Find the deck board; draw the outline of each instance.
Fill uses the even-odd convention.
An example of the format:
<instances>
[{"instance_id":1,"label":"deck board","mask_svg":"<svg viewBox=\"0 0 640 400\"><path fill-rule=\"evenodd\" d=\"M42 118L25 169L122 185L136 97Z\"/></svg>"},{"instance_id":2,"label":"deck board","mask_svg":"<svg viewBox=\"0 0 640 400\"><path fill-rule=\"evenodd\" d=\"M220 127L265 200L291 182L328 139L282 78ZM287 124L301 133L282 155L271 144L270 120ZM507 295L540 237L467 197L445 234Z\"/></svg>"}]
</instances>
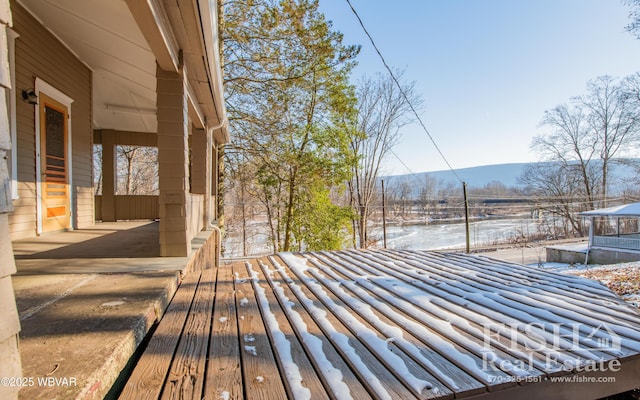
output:
<instances>
[{"instance_id":1,"label":"deck board","mask_svg":"<svg viewBox=\"0 0 640 400\"><path fill-rule=\"evenodd\" d=\"M299 323L293 323L293 327L302 344L319 374L331 398L336 399L344 398L346 393L350 397L357 400L363 400L372 399L370 394L319 327L307 310L301 303L289 286L293 281L287 282L280 272L276 273L269 262L263 259L260 263L260 267L266 274L273 287L279 287L282 291L275 291L280 303L291 302L291 309L286 310L289 320L299 318Z\"/></svg>"},{"instance_id":2,"label":"deck board","mask_svg":"<svg viewBox=\"0 0 640 400\"><path fill-rule=\"evenodd\" d=\"M236 296L236 305L238 312L239 335L241 348L241 356L245 394L246 399L282 399L287 398L287 393L280 372L279 372L271 344L267 335L266 329L247 270L243 262L233 264L233 270L235 278Z\"/></svg>"},{"instance_id":3,"label":"deck board","mask_svg":"<svg viewBox=\"0 0 640 400\"><path fill-rule=\"evenodd\" d=\"M339 310L345 308L341 301L332 294L324 292L323 286L316 284L313 277L291 269L291 265L288 265L290 273L296 276L300 284L300 288L305 298L310 300L316 309L327 310L324 314L316 312L311 314L329 339L372 394L375 397L383 398L388 395L392 398L406 399L415 398L413 392L398 379L384 363L371 350L357 333L353 331L353 321L346 321L338 316Z\"/></svg>"},{"instance_id":4,"label":"deck board","mask_svg":"<svg viewBox=\"0 0 640 400\"><path fill-rule=\"evenodd\" d=\"M237 315L236 311L234 279L231 265L223 265L218 268L218 275L216 289L216 296L213 314L209 351L209 363L205 385L204 400L216 400L227 397L231 399L240 399L244 397L243 390Z\"/></svg>"},{"instance_id":5,"label":"deck board","mask_svg":"<svg viewBox=\"0 0 640 400\"><path fill-rule=\"evenodd\" d=\"M419 349L418 361L424 369L430 372L434 377L432 382L438 389L439 396L443 396L448 392L454 391L459 395L473 395L484 391L486 386L466 373L454 363L447 360L446 355L437 351L429 339L427 333L441 337L441 333L422 329L421 322L405 311L414 306L408 301L404 300L380 287L368 282L359 281L357 285L347 282L343 284L350 288L352 293L362 301L369 304L379 312L378 318L382 318L387 325L402 327L404 340L395 343L409 349L406 353L411 354L410 349L415 348ZM323 255L318 257L322 260L333 260L335 273L341 272L346 279L358 279L356 271L349 269L347 264L340 264L342 268L336 267L341 260ZM328 272L333 272L325 266L324 269ZM453 383L451 377L456 377Z\"/></svg>"},{"instance_id":6,"label":"deck board","mask_svg":"<svg viewBox=\"0 0 640 400\"><path fill-rule=\"evenodd\" d=\"M429 366L435 365L433 359L424 355L428 345L415 337L401 320L397 319L397 311L387 304L383 304L384 300L379 298L365 286L356 285L348 280L356 277L352 275L342 275L338 272L347 273L337 268L331 269L313 259L309 261L319 267L323 273L341 283L341 287L345 289L342 293L335 290L335 295L345 302L349 302L352 312L368 329L377 331L386 341L399 330L398 326L404 326L401 333L402 339L390 341L388 345L390 351L401 357L414 377L427 381L434 390L413 391L415 396L420 397L432 398L436 392L438 398L445 398L449 393L453 398L453 391L435 376ZM464 392L468 394L484 390L484 386L474 380L470 390L461 390L457 387L459 392ZM451 369L447 373L459 376L458 381L465 381L462 371L455 371ZM411 387L411 383L405 380L405 374L395 374L406 386ZM393 366L385 363L384 357L380 357L381 361L393 372ZM317 279L326 282L327 279L314 274ZM366 316L360 315L363 306ZM441 364L443 360L439 359L435 364Z\"/></svg>"},{"instance_id":7,"label":"deck board","mask_svg":"<svg viewBox=\"0 0 640 400\"><path fill-rule=\"evenodd\" d=\"M569 383L557 386L567 393L587 393L603 397L640 385L633 377L634 368L640 368L640 313L626 306L599 285L580 278L562 276L521 266L477 256L414 251L382 251L372 250L282 254L230 264L186 276L120 396L124 399L178 398L183 399L361 399L544 398L553 392L551 378L581 372L545 363L549 357L580 363L615 360L624 364L616 384L573 387ZM620 338L619 346L603 346L600 339ZM500 362L487 368L486 355ZM512 368L530 362L527 369Z\"/></svg>"},{"instance_id":8,"label":"deck board","mask_svg":"<svg viewBox=\"0 0 640 400\"><path fill-rule=\"evenodd\" d=\"M209 269L202 272L190 312L184 326L184 330L163 390L162 400L183 399L200 399L205 377L205 367L211 324L211 319L214 300L216 270Z\"/></svg>"},{"instance_id":9,"label":"deck board","mask_svg":"<svg viewBox=\"0 0 640 400\"><path fill-rule=\"evenodd\" d=\"M296 335L282 308L281 304L273 293L273 289L267 282L259 265L246 262L246 266L251 274L256 278L251 281L260 300L259 305L267 326L267 331L270 340L274 345L274 350L280 371L290 379L283 379L289 398L308 396L314 399L328 400L330 398L321 380Z\"/></svg>"},{"instance_id":10,"label":"deck board","mask_svg":"<svg viewBox=\"0 0 640 400\"><path fill-rule=\"evenodd\" d=\"M200 273L196 272L186 275L175 294L162 319L137 364L121 394L120 399L140 400L151 399L158 399L162 391L166 376L171 367L171 363L182 333L200 278Z\"/></svg>"}]
</instances>

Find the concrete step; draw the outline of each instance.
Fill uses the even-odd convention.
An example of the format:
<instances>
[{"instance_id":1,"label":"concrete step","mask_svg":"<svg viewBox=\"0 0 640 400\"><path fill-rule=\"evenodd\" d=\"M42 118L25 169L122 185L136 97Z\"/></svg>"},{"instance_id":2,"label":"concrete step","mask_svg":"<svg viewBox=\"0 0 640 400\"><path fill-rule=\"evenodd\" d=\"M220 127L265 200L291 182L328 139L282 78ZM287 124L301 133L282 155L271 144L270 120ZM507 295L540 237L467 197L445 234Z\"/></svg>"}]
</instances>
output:
<instances>
[{"instance_id":1,"label":"concrete step","mask_svg":"<svg viewBox=\"0 0 640 400\"><path fill-rule=\"evenodd\" d=\"M21 321L20 348L23 370L22 388L19 399L102 399L109 391L142 340L162 314L176 290L180 277L180 271L149 271L131 273L95 274L20 275L12 277Z\"/></svg>"}]
</instances>

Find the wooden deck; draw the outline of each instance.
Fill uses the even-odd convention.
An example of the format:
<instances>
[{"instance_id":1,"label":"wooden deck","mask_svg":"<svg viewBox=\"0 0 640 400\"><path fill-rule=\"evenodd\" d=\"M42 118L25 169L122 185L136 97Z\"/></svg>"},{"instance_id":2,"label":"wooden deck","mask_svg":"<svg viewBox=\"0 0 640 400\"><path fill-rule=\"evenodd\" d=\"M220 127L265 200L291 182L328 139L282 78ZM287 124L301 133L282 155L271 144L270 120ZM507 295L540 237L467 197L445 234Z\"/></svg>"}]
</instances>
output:
<instances>
[{"instance_id":1,"label":"wooden deck","mask_svg":"<svg viewBox=\"0 0 640 400\"><path fill-rule=\"evenodd\" d=\"M121 399L388 399L515 398L524 399L555 398L578 399L602 397L640 387L640 315L600 284L580 278L565 276L477 256L448 253L405 251L347 251L335 252L288 254L240 262L186 276L122 392ZM612 362L620 365L616 371L602 370ZM604 377L616 382L603 383Z\"/></svg>"}]
</instances>

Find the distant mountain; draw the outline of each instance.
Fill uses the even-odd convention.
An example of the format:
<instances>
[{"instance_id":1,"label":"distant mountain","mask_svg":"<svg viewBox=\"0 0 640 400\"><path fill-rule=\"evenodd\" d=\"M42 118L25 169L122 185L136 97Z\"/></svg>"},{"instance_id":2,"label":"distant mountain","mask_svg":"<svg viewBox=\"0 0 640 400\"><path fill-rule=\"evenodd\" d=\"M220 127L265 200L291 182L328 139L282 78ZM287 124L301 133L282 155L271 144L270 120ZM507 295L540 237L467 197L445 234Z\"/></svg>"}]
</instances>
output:
<instances>
[{"instance_id":1,"label":"distant mountain","mask_svg":"<svg viewBox=\"0 0 640 400\"><path fill-rule=\"evenodd\" d=\"M508 187L515 187L519 186L518 179L526 168L533 163L510 163L506 164L499 164L457 169L455 171L462 181L466 182L468 187L481 188L494 181L500 182ZM417 184L416 178L423 183L427 175L432 178L437 180L440 186L445 186L449 184L459 185L459 181L451 170L441 170L439 171L416 173L414 178L411 174L401 175L397 175L382 177L390 184L395 184L406 181L414 188ZM611 166L611 181L621 181L628 180L634 176L637 172L631 167L616 163ZM640 163L640 159L633 159L636 163Z\"/></svg>"}]
</instances>

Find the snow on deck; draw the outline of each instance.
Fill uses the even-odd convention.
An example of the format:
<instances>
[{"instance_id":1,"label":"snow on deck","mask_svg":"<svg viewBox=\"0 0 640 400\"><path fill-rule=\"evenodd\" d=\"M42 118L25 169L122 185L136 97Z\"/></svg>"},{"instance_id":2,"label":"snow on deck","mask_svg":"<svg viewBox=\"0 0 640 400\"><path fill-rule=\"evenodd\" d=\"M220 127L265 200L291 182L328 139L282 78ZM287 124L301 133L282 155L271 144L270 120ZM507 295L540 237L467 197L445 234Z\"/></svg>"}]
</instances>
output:
<instances>
[{"instance_id":1,"label":"snow on deck","mask_svg":"<svg viewBox=\"0 0 640 400\"><path fill-rule=\"evenodd\" d=\"M170 307L175 307L160 324L126 387L132 400L155 384L158 393L181 393L181 398L206 399L230 398L349 399L554 399L601 398L640 387L640 312L616 296L608 287L596 281L474 255L422 251L348 250L333 252L287 253L220 266L216 271L204 270L201 279L187 276ZM169 340L176 347L175 354L166 347Z\"/></svg>"},{"instance_id":2,"label":"snow on deck","mask_svg":"<svg viewBox=\"0 0 640 400\"><path fill-rule=\"evenodd\" d=\"M376 398L397 398L408 394L420 398L442 398L465 396L547 381L552 376L565 375L583 371L591 366L621 363L640 354L640 314L601 284L579 277L564 275L474 255L417 251L351 251L338 252L286 253L245 263L258 293L268 287L274 294L314 365L323 366L330 389L337 398L347 398L349 383L342 380L319 343L313 343L306 320L315 324L368 392ZM303 385L297 374L292 386ZM282 349L282 354L289 354L289 349Z\"/></svg>"}]
</instances>

